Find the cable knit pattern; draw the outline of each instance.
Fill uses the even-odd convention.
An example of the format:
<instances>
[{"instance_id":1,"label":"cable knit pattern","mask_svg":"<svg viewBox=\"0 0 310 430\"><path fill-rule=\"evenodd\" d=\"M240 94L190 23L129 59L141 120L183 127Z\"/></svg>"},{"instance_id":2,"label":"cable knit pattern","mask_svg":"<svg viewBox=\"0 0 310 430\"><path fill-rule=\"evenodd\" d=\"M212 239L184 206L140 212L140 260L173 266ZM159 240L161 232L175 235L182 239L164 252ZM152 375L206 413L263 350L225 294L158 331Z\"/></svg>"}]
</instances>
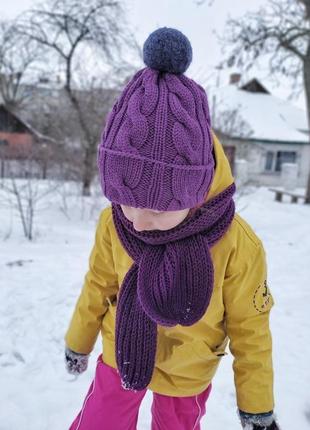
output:
<instances>
[{"instance_id":1,"label":"cable knit pattern","mask_svg":"<svg viewBox=\"0 0 310 430\"><path fill-rule=\"evenodd\" d=\"M212 199L202 205L194 214L172 229L165 231L156 230L139 232L135 230L132 223L124 216L120 205L112 204L113 219L120 240L134 262L125 277L121 287L118 302L116 320L116 359L123 385L126 389L139 390L144 389L150 382L153 372L155 361L157 337L157 324L170 327L178 324L189 326L200 320L207 310L213 289L214 275L210 249L226 232L234 216L235 206L232 198L235 191L235 184L232 185Z\"/></svg>"},{"instance_id":2,"label":"cable knit pattern","mask_svg":"<svg viewBox=\"0 0 310 430\"><path fill-rule=\"evenodd\" d=\"M98 149L98 165L103 192L108 199L116 203L139 207L146 207L159 210L178 210L197 206L203 202L210 187L214 172L214 161L212 155L213 146L210 128L210 117L206 92L192 80L185 76L162 72L146 67L138 72L127 85L111 111Z\"/></svg>"}]
</instances>

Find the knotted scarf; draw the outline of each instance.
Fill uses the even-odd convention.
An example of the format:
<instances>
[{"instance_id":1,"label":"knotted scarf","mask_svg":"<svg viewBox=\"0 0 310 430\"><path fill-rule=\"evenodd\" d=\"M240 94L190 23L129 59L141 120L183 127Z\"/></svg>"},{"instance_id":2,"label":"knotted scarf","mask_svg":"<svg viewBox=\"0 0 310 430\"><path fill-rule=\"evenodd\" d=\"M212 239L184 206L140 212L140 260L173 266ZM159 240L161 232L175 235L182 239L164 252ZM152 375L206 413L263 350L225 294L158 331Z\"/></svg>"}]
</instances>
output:
<instances>
[{"instance_id":1,"label":"knotted scarf","mask_svg":"<svg viewBox=\"0 0 310 430\"><path fill-rule=\"evenodd\" d=\"M203 204L191 217L187 218L174 228L164 231L157 230L137 232L132 223L124 215L120 205L112 204L113 219L119 239L127 252L134 261L123 281L120 290L116 314L116 360L123 388L133 390L142 390L147 387L151 380L154 368L157 342L157 325L171 327L177 325L190 326L200 320L207 310L213 290L214 272L210 249L226 232L234 216L235 208L233 197L235 190L234 182L222 192Z\"/></svg>"}]
</instances>

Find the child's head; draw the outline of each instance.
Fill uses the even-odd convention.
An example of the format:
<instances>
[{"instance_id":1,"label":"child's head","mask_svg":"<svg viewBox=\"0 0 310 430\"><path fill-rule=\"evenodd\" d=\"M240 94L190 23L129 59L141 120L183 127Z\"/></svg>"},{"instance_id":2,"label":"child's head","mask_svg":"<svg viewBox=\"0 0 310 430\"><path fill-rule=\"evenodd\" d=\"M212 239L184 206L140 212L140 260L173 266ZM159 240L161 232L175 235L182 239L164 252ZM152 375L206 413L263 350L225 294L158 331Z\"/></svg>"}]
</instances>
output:
<instances>
[{"instance_id":1,"label":"child's head","mask_svg":"<svg viewBox=\"0 0 310 430\"><path fill-rule=\"evenodd\" d=\"M135 222L143 229L152 229L156 226L163 230L174 224L178 224L190 214L190 208L195 208L203 203L210 187L214 173L214 160L212 154L213 145L207 96L203 88L183 74L191 62L192 52L190 42L182 33L175 29L161 28L152 33L143 46L144 62L148 66L141 70L130 80L110 112L98 152L98 164L103 192L110 201L120 205L127 210L128 215L140 220L144 217L144 222Z\"/></svg>"}]
</instances>

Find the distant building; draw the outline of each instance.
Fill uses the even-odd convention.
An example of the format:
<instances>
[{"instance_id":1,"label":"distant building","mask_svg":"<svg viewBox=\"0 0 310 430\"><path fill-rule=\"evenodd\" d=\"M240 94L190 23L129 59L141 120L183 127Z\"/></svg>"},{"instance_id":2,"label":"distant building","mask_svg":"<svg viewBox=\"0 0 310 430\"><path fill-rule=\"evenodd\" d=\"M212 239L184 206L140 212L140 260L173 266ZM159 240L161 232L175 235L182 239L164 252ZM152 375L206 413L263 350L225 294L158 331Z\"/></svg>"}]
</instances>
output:
<instances>
[{"instance_id":1,"label":"distant building","mask_svg":"<svg viewBox=\"0 0 310 430\"><path fill-rule=\"evenodd\" d=\"M9 176L22 177L32 177L82 180L84 159L87 155L81 127L69 97L61 82L52 82L48 79L41 78L37 85L26 84L20 85L19 91L26 103L18 108L18 113L11 111L0 97L0 178ZM100 140L100 132L109 111L119 93L118 88L103 88L99 86L87 90L75 89L75 96L80 100L84 119L94 139Z\"/></svg>"},{"instance_id":2,"label":"distant building","mask_svg":"<svg viewBox=\"0 0 310 430\"><path fill-rule=\"evenodd\" d=\"M293 106L287 100L282 100L274 96L255 78L240 87L240 75L233 74L230 85L209 91L209 99L212 106L214 127L222 141L223 145L235 148L235 158L248 160L249 179L264 185L281 185L281 164L288 162L298 164L298 186L305 186L308 175L310 163L310 138L306 115L304 111Z\"/></svg>"},{"instance_id":3,"label":"distant building","mask_svg":"<svg viewBox=\"0 0 310 430\"><path fill-rule=\"evenodd\" d=\"M34 133L29 126L16 115L9 111L5 106L0 104L0 147L6 149L6 154L11 157L26 156L31 150L34 143L35 138Z\"/></svg>"},{"instance_id":4,"label":"distant building","mask_svg":"<svg viewBox=\"0 0 310 430\"><path fill-rule=\"evenodd\" d=\"M37 137L37 133L27 124L15 114L11 112L2 104L0 104L0 177L8 176L8 171L13 169L16 175L16 169L20 170L22 167L22 161L29 158L33 150ZM20 176L26 176L25 172Z\"/></svg>"}]
</instances>

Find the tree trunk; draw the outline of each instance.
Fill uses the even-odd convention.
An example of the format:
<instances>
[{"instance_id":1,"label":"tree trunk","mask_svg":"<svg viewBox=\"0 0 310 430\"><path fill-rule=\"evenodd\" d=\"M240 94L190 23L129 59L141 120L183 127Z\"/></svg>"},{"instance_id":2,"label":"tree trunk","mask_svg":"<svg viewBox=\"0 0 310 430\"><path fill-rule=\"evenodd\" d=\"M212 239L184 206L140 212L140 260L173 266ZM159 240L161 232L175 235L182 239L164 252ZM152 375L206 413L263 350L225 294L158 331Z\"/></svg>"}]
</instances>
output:
<instances>
[{"instance_id":1,"label":"tree trunk","mask_svg":"<svg viewBox=\"0 0 310 430\"><path fill-rule=\"evenodd\" d=\"M95 154L92 150L92 146L90 145L85 148L83 164L83 177L82 175L83 186L82 195L84 196L88 196L92 195L90 190L91 184L94 174L93 168L94 162L94 158Z\"/></svg>"},{"instance_id":2,"label":"tree trunk","mask_svg":"<svg viewBox=\"0 0 310 430\"><path fill-rule=\"evenodd\" d=\"M305 5L306 13L305 17L306 17L307 20L310 20L310 0L298 0Z\"/></svg>"},{"instance_id":3,"label":"tree trunk","mask_svg":"<svg viewBox=\"0 0 310 430\"><path fill-rule=\"evenodd\" d=\"M306 106L307 112L308 126L309 134L310 132L310 41L309 43L306 56L304 60L303 73L304 71L304 83L306 99ZM306 191L305 202L306 204L310 204L310 166L309 164L309 169L307 187ZM309 135L309 141L310 139L310 133Z\"/></svg>"},{"instance_id":4,"label":"tree trunk","mask_svg":"<svg viewBox=\"0 0 310 430\"><path fill-rule=\"evenodd\" d=\"M43 180L47 179L47 161L45 160L44 159L41 165L42 171L42 178Z\"/></svg>"},{"instance_id":5,"label":"tree trunk","mask_svg":"<svg viewBox=\"0 0 310 430\"><path fill-rule=\"evenodd\" d=\"M1 157L0 160L1 167L0 170L1 174L0 172L0 177L3 178L4 178L5 172L5 162L4 157Z\"/></svg>"},{"instance_id":6,"label":"tree trunk","mask_svg":"<svg viewBox=\"0 0 310 430\"><path fill-rule=\"evenodd\" d=\"M92 137L80 107L78 100L72 91L70 87L70 68L68 65L67 72L67 77L66 90L73 107L78 115L79 123L84 135L83 137L85 142L86 146L84 154L83 166L82 181L83 182L82 193L83 196L90 196L91 194L90 188L92 180L94 176L93 167L96 154L96 145L92 141Z\"/></svg>"}]
</instances>

